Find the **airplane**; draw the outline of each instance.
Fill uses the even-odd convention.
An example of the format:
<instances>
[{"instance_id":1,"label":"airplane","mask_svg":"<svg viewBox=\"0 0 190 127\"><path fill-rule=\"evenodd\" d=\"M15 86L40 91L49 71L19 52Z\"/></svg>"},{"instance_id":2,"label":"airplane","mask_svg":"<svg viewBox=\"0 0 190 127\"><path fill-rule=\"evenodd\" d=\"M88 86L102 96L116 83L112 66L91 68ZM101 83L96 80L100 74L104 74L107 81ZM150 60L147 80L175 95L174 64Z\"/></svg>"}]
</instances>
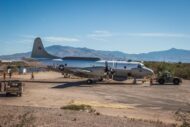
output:
<instances>
[{"instance_id":1,"label":"airplane","mask_svg":"<svg viewBox=\"0 0 190 127\"><path fill-rule=\"evenodd\" d=\"M102 60L100 58L92 57L77 57L71 56L64 57L62 58L48 53L45 49L40 38L38 37L36 38L35 38L32 51L31 58L43 63L45 65L58 68L58 70L64 73L71 74L75 75L76 76L88 78L87 83L92 83L96 78L100 81L107 77L111 78L116 81L124 81L128 79L128 77L133 77L135 81L138 78L143 78L147 76L152 76L154 73L152 69L145 67L143 63L139 62L116 61L112 61Z\"/></svg>"}]
</instances>

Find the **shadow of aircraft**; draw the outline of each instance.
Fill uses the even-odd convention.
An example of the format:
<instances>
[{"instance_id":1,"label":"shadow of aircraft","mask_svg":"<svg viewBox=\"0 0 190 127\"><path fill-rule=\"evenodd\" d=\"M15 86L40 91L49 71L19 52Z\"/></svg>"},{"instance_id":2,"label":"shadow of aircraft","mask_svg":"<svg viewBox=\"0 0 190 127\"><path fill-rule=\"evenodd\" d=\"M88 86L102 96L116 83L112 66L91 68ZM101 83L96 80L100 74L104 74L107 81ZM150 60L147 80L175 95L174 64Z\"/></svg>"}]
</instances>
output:
<instances>
[{"instance_id":1,"label":"shadow of aircraft","mask_svg":"<svg viewBox=\"0 0 190 127\"><path fill-rule=\"evenodd\" d=\"M71 82L65 82L61 84L57 85L51 88L61 88L76 87L91 87L97 85L117 85L115 86L119 85L117 86L122 85L133 85L131 86L136 85L141 85L139 83L137 84L128 83L124 82L108 82L104 81L100 82L95 81L91 84L89 84L85 81L87 80L83 81Z\"/></svg>"},{"instance_id":2,"label":"shadow of aircraft","mask_svg":"<svg viewBox=\"0 0 190 127\"><path fill-rule=\"evenodd\" d=\"M69 82L57 85L51 88L62 88L75 87L90 87L94 85L96 85L96 83L88 84L87 85L86 81L79 81L75 82Z\"/></svg>"}]
</instances>

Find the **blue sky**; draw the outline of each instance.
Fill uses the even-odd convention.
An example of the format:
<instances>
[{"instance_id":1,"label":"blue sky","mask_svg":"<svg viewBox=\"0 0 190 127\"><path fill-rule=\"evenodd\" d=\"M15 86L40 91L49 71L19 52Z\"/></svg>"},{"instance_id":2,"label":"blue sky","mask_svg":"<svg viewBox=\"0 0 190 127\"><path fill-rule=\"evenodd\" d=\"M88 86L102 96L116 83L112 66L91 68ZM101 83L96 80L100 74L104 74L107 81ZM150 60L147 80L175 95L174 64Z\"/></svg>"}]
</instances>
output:
<instances>
[{"instance_id":1,"label":"blue sky","mask_svg":"<svg viewBox=\"0 0 190 127\"><path fill-rule=\"evenodd\" d=\"M40 36L43 41L45 46L55 45L64 45L78 47L85 47L100 50L116 50L128 53L138 53L162 50L173 48L186 49L190 49L190 0L0 0L0 47L1 45L0 55L5 54L19 53L20 52L31 51L34 38Z\"/></svg>"}]
</instances>

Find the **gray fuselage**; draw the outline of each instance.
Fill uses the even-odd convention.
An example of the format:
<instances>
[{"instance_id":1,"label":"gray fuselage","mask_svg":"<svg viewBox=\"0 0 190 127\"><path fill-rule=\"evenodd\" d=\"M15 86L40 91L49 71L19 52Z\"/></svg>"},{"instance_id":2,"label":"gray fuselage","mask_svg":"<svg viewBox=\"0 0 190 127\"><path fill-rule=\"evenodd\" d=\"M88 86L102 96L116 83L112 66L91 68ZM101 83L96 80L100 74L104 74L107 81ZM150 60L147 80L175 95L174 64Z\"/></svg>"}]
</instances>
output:
<instances>
[{"instance_id":1,"label":"gray fuselage","mask_svg":"<svg viewBox=\"0 0 190 127\"><path fill-rule=\"evenodd\" d=\"M53 59L40 59L41 62L49 66L51 66L55 68L59 68L60 66L64 67L63 72L67 73L71 73L78 76L91 77L101 77L105 76L105 68L107 63L108 68L113 72L115 76L119 76L125 78L129 77L142 78L146 76L154 74L152 73L154 72L150 69L144 66L142 63L138 62L132 62L120 61L116 61L94 60L78 60L80 59L73 60Z\"/></svg>"}]
</instances>

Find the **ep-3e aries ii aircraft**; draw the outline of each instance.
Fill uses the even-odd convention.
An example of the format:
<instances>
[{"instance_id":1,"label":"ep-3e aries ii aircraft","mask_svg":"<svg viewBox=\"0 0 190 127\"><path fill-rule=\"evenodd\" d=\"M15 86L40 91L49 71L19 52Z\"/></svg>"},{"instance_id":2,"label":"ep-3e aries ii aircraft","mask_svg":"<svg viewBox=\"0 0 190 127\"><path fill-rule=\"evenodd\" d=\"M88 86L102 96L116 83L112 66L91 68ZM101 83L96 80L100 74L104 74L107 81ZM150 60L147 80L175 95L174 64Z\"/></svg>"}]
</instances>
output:
<instances>
[{"instance_id":1,"label":"ep-3e aries ii aircraft","mask_svg":"<svg viewBox=\"0 0 190 127\"><path fill-rule=\"evenodd\" d=\"M63 58L49 54L44 48L44 47L40 38L39 37L34 40L33 50L32 51L31 57L36 60L39 61L48 66L56 67L57 69L63 73L73 74L74 75L82 77L88 78L87 83L91 83L95 80L103 81L103 78L110 78L117 81L123 81L128 79L128 77L132 77L136 80L138 78L142 78L146 76L150 76L154 74L153 70L150 69L144 66L142 63L138 62L115 61L112 61L102 60L98 58L92 57L63 57Z\"/></svg>"}]
</instances>

